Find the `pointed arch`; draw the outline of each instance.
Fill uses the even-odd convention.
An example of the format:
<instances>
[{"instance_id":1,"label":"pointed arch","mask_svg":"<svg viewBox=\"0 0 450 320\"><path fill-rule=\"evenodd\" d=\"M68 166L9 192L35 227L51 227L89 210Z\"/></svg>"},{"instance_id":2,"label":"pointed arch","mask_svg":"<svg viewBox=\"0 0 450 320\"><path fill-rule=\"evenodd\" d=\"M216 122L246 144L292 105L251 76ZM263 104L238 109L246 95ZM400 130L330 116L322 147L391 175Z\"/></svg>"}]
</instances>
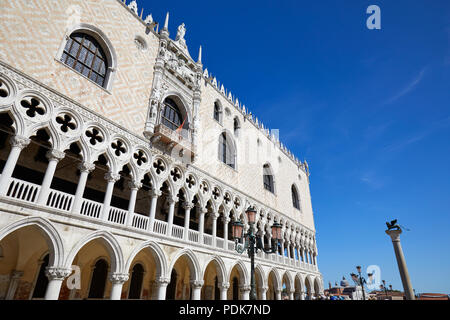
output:
<instances>
[{"instance_id":1,"label":"pointed arch","mask_svg":"<svg viewBox=\"0 0 450 320\"><path fill-rule=\"evenodd\" d=\"M50 250L49 255L49 266L56 266L58 267L64 265L65 252L64 245L61 236L57 230L50 221L44 218L38 217L29 217L14 222L0 229L0 241L8 235L17 230L29 226L34 226L41 230L47 243Z\"/></svg>"},{"instance_id":2,"label":"pointed arch","mask_svg":"<svg viewBox=\"0 0 450 320\"><path fill-rule=\"evenodd\" d=\"M242 260L237 260L231 267L228 272L227 277L228 280L231 276L232 271L236 266L242 283L239 285L249 285L250 283L250 281L248 271L245 265Z\"/></svg>"},{"instance_id":3,"label":"pointed arch","mask_svg":"<svg viewBox=\"0 0 450 320\"><path fill-rule=\"evenodd\" d=\"M168 274L168 266L166 257L163 251L157 243L151 240L149 240L141 243L134 249L128 258L124 270L126 272L130 270L132 262L139 253L143 250L148 249L155 260L156 264L156 278L163 277Z\"/></svg>"},{"instance_id":4,"label":"pointed arch","mask_svg":"<svg viewBox=\"0 0 450 320\"><path fill-rule=\"evenodd\" d=\"M77 254L85 245L94 240L100 239L99 240L103 241L110 256L111 262L111 272L116 272L120 273L124 272L124 262L123 253L120 245L117 240L110 232L106 231L99 230L89 234L85 236L76 243L69 253L65 262L65 266L69 269Z\"/></svg>"},{"instance_id":5,"label":"pointed arch","mask_svg":"<svg viewBox=\"0 0 450 320\"><path fill-rule=\"evenodd\" d=\"M181 257L186 256L188 263L188 264L190 271L191 280L202 280L201 269L200 264L197 257L192 250L185 248L181 250L173 257L167 272L166 276L169 280L170 279L172 270L173 270L176 263Z\"/></svg>"},{"instance_id":6,"label":"pointed arch","mask_svg":"<svg viewBox=\"0 0 450 320\"><path fill-rule=\"evenodd\" d=\"M214 263L214 264L216 268L219 283L229 282L227 280L227 274L226 267L224 262L220 256L214 255L205 263L204 268L202 271L202 280L204 276L206 271L206 270L210 264L210 263Z\"/></svg>"}]
</instances>

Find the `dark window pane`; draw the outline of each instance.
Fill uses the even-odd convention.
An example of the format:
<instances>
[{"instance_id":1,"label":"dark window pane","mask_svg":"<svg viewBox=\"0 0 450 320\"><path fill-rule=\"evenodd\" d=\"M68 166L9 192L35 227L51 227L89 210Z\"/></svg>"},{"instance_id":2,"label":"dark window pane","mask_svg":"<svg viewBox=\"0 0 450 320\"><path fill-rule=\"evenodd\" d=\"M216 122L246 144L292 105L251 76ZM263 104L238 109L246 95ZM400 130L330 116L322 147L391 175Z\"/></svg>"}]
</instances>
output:
<instances>
[{"instance_id":1,"label":"dark window pane","mask_svg":"<svg viewBox=\"0 0 450 320\"><path fill-rule=\"evenodd\" d=\"M93 72L92 72L90 76L88 77L95 82L96 82L97 76L97 74Z\"/></svg>"},{"instance_id":2,"label":"dark window pane","mask_svg":"<svg viewBox=\"0 0 450 320\"><path fill-rule=\"evenodd\" d=\"M94 56L94 54L93 54L89 52L88 52L85 64L89 67L93 66L92 65L93 60Z\"/></svg>"},{"instance_id":3,"label":"dark window pane","mask_svg":"<svg viewBox=\"0 0 450 320\"><path fill-rule=\"evenodd\" d=\"M68 56L66 53L63 53L61 58L61 62L66 63L66 60Z\"/></svg>"},{"instance_id":4,"label":"dark window pane","mask_svg":"<svg viewBox=\"0 0 450 320\"><path fill-rule=\"evenodd\" d=\"M73 67L75 60L70 56L68 56L67 59L66 64L70 66L71 67Z\"/></svg>"},{"instance_id":5,"label":"dark window pane","mask_svg":"<svg viewBox=\"0 0 450 320\"><path fill-rule=\"evenodd\" d=\"M104 79L103 77L99 75L97 78L97 81L96 81L99 85L103 86L104 84Z\"/></svg>"},{"instance_id":6,"label":"dark window pane","mask_svg":"<svg viewBox=\"0 0 450 320\"><path fill-rule=\"evenodd\" d=\"M94 61L93 68L96 72L99 72L100 71L100 67L102 63L102 59L101 61L97 56Z\"/></svg>"},{"instance_id":7,"label":"dark window pane","mask_svg":"<svg viewBox=\"0 0 450 320\"><path fill-rule=\"evenodd\" d=\"M82 64L78 62L75 66L75 70L76 70L81 73L81 72L83 65Z\"/></svg>"},{"instance_id":8,"label":"dark window pane","mask_svg":"<svg viewBox=\"0 0 450 320\"><path fill-rule=\"evenodd\" d=\"M73 41L72 39L69 39L66 44L64 51L68 51L67 52L69 51Z\"/></svg>"},{"instance_id":9,"label":"dark window pane","mask_svg":"<svg viewBox=\"0 0 450 320\"><path fill-rule=\"evenodd\" d=\"M83 47L82 47L80 51L80 53L78 59L79 61L84 62L87 54L87 49Z\"/></svg>"},{"instance_id":10,"label":"dark window pane","mask_svg":"<svg viewBox=\"0 0 450 320\"><path fill-rule=\"evenodd\" d=\"M73 56L76 56L79 50L80 46L77 42L73 42L73 44L70 50L70 54Z\"/></svg>"},{"instance_id":11,"label":"dark window pane","mask_svg":"<svg viewBox=\"0 0 450 320\"><path fill-rule=\"evenodd\" d=\"M99 73L104 76L106 72L106 68L105 63L102 63L100 68L100 72Z\"/></svg>"},{"instance_id":12,"label":"dark window pane","mask_svg":"<svg viewBox=\"0 0 450 320\"><path fill-rule=\"evenodd\" d=\"M88 69L85 65L82 72L82 74L87 77L89 76L89 70L90 72L89 67Z\"/></svg>"}]
</instances>

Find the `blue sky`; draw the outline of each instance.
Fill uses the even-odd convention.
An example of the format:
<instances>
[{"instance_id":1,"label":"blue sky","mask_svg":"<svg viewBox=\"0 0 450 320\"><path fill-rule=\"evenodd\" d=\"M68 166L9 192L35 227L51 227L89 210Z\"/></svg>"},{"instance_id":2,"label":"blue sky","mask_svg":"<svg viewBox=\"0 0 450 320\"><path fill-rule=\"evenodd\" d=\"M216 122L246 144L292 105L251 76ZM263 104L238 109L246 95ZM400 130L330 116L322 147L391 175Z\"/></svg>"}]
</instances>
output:
<instances>
[{"instance_id":1,"label":"blue sky","mask_svg":"<svg viewBox=\"0 0 450 320\"><path fill-rule=\"evenodd\" d=\"M381 269L381 277L398 289L402 289L391 241L384 232L386 221L397 218L400 224L411 230L402 233L402 244L413 286L417 292L435 292L450 293L450 133L450 2L446 0L393 1L229 1L219 4L215 1L172 1L160 2L139 0L138 5L145 8L144 15L151 12L155 20L163 24L166 11L170 11L169 31L174 39L178 25L184 22L187 29L185 38L192 56L196 59L199 45L203 46L203 64L269 128L280 130L280 138L299 158L308 160L311 172L311 192L317 235L319 268L323 274L325 287L354 271L356 265L378 265ZM381 9L381 30L367 30L366 25L366 7L376 3Z\"/></svg>"}]
</instances>

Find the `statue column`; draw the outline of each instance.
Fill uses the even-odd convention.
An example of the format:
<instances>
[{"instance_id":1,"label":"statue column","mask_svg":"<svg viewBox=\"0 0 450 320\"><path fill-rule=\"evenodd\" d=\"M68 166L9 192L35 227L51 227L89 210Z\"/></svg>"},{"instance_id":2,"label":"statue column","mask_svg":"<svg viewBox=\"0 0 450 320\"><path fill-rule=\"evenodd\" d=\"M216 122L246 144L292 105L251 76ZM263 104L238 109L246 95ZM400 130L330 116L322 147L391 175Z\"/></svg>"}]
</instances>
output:
<instances>
[{"instance_id":1,"label":"statue column","mask_svg":"<svg viewBox=\"0 0 450 320\"><path fill-rule=\"evenodd\" d=\"M125 273L110 273L110 277L109 278L112 283L111 293L110 296L110 300L120 300L121 298L122 289L123 285L129 278L129 274Z\"/></svg>"},{"instance_id":2,"label":"statue column","mask_svg":"<svg viewBox=\"0 0 450 320\"><path fill-rule=\"evenodd\" d=\"M11 177L16 165L21 152L30 142L30 139L16 135L10 138L11 149L7 160L0 177L0 196L6 195L8 190L8 186Z\"/></svg>"},{"instance_id":3,"label":"statue column","mask_svg":"<svg viewBox=\"0 0 450 320\"><path fill-rule=\"evenodd\" d=\"M46 291L44 300L58 300L62 283L64 279L72 273L72 269L68 268L51 267L47 267L45 273L49 280Z\"/></svg>"},{"instance_id":4,"label":"statue column","mask_svg":"<svg viewBox=\"0 0 450 320\"><path fill-rule=\"evenodd\" d=\"M167 231L167 235L170 237L172 237L172 229L174 213L175 204L176 200L170 197L167 200L169 204L168 223Z\"/></svg>"},{"instance_id":5,"label":"statue column","mask_svg":"<svg viewBox=\"0 0 450 320\"><path fill-rule=\"evenodd\" d=\"M74 201L72 208L72 213L76 214L80 213L83 197L84 192L88 176L89 173L95 169L95 165L85 162L83 162L78 165L78 169L80 170L80 176L78 182L76 191Z\"/></svg>"},{"instance_id":6,"label":"statue column","mask_svg":"<svg viewBox=\"0 0 450 320\"><path fill-rule=\"evenodd\" d=\"M192 300L200 300L201 298L201 289L204 283L204 281L202 280L192 280L190 282L192 290Z\"/></svg>"},{"instance_id":7,"label":"statue column","mask_svg":"<svg viewBox=\"0 0 450 320\"><path fill-rule=\"evenodd\" d=\"M101 219L107 221L108 219L110 204L113 192L115 182L116 182L120 179L120 175L115 173L109 172L107 173L106 173L104 177L107 181L107 186L104 199L103 205L103 209L101 215Z\"/></svg>"},{"instance_id":8,"label":"statue column","mask_svg":"<svg viewBox=\"0 0 450 320\"><path fill-rule=\"evenodd\" d=\"M165 300L166 298L166 290L168 285L170 281L166 278L160 277L155 280L154 286L155 286L153 291L152 300Z\"/></svg>"},{"instance_id":9,"label":"statue column","mask_svg":"<svg viewBox=\"0 0 450 320\"><path fill-rule=\"evenodd\" d=\"M149 217L148 231L152 232L155 219L156 210L158 197L161 196L162 192L159 190L152 190L150 193L151 201Z\"/></svg>"},{"instance_id":10,"label":"statue column","mask_svg":"<svg viewBox=\"0 0 450 320\"><path fill-rule=\"evenodd\" d=\"M131 190L130 198L128 208L126 223L127 226L131 226L133 218L136 201L136 198L138 190L142 187L142 183L141 183L137 181L129 181L129 186Z\"/></svg>"},{"instance_id":11,"label":"statue column","mask_svg":"<svg viewBox=\"0 0 450 320\"><path fill-rule=\"evenodd\" d=\"M220 300L227 300L227 293L230 286L230 284L228 283L223 283L219 285L220 293Z\"/></svg>"},{"instance_id":12,"label":"statue column","mask_svg":"<svg viewBox=\"0 0 450 320\"><path fill-rule=\"evenodd\" d=\"M187 241L188 239L189 227L190 217L190 213L191 209L195 206L191 203L189 202L185 202L183 203L183 207L185 210L184 228L184 232L183 239Z\"/></svg>"},{"instance_id":13,"label":"statue column","mask_svg":"<svg viewBox=\"0 0 450 320\"><path fill-rule=\"evenodd\" d=\"M384 232L390 236L392 241L395 253L400 274L405 294L407 300L415 300L415 296L413 290L405 260L400 241L400 234L403 232L400 230L387 230Z\"/></svg>"},{"instance_id":14,"label":"statue column","mask_svg":"<svg viewBox=\"0 0 450 320\"><path fill-rule=\"evenodd\" d=\"M54 149L47 151L46 156L49 161L45 174L41 187L37 202L38 204L45 205L47 200L50 189L51 184L56 168L58 162L65 157L65 153Z\"/></svg>"}]
</instances>

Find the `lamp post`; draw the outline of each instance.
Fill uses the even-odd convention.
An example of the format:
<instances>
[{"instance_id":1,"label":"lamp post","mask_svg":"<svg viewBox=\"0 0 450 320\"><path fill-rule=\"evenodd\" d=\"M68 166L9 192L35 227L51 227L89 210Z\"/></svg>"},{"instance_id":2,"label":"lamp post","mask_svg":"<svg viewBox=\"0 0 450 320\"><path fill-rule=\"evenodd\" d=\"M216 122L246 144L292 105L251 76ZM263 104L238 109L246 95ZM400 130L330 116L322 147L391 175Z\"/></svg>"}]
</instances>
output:
<instances>
[{"instance_id":1,"label":"lamp post","mask_svg":"<svg viewBox=\"0 0 450 320\"><path fill-rule=\"evenodd\" d=\"M278 243L281 239L281 224L275 221L271 228L272 228L272 237L275 241L276 245L271 245L271 249L265 249L263 246L262 241L258 241L255 232L254 227L256 215L256 210L252 207L248 207L246 211L248 222L250 226L248 233L244 234L243 233L244 224L239 220L232 223L232 232L235 243L235 250L241 254L246 250L251 262L251 281L250 300L257 300L256 291L254 267L254 257L258 250L261 250L268 254L276 252ZM239 243L240 238L245 241L244 245Z\"/></svg>"},{"instance_id":2,"label":"lamp post","mask_svg":"<svg viewBox=\"0 0 450 320\"><path fill-rule=\"evenodd\" d=\"M364 284L367 284L367 282L363 276L362 278L361 271L361 266L356 266L359 276L353 273L350 274L352 278L352 279L358 286L358 283L361 287L363 296L363 300L366 300L364 288ZM370 282L372 282L372 278L373 274L372 273L368 273L368 277Z\"/></svg>"},{"instance_id":3,"label":"lamp post","mask_svg":"<svg viewBox=\"0 0 450 320\"><path fill-rule=\"evenodd\" d=\"M382 289L384 289L386 299L386 301L388 296L387 293L387 289L385 280L382 280L382 283L384 284L380 285L381 290ZM390 287L392 287L391 285Z\"/></svg>"}]
</instances>

